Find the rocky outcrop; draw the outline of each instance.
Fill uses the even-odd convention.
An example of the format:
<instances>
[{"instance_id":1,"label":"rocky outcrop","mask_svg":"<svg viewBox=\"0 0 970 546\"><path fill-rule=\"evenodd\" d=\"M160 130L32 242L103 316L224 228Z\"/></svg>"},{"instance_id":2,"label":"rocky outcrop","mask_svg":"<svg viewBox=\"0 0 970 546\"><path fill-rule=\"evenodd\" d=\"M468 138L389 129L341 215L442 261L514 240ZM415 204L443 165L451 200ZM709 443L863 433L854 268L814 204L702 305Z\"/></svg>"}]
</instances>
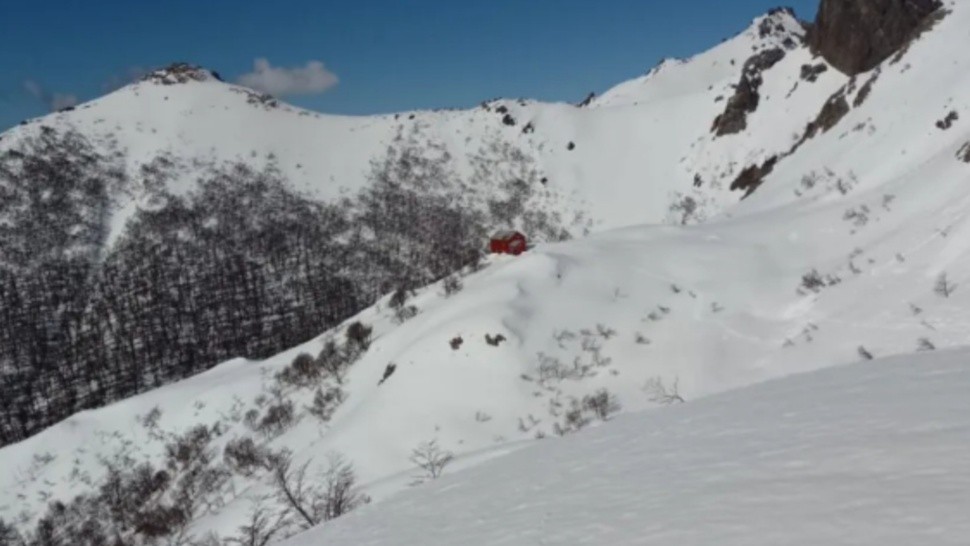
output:
<instances>
[{"instance_id":1,"label":"rocky outcrop","mask_svg":"<svg viewBox=\"0 0 970 546\"><path fill-rule=\"evenodd\" d=\"M744 197L751 195L763 182L765 177L772 172L779 159L777 156L772 156L760 165L751 165L742 170L730 186L730 190L735 191L745 191Z\"/></svg>"},{"instance_id":2,"label":"rocky outcrop","mask_svg":"<svg viewBox=\"0 0 970 546\"><path fill-rule=\"evenodd\" d=\"M843 88L830 97L823 106L815 120L808 124L803 140L809 139L820 133L825 133L835 126L851 109L845 95L847 89Z\"/></svg>"},{"instance_id":3,"label":"rocky outcrop","mask_svg":"<svg viewBox=\"0 0 970 546\"><path fill-rule=\"evenodd\" d=\"M951 128L955 122L959 119L959 114L955 111L951 111L943 119L936 121L936 127L941 130L947 130Z\"/></svg>"},{"instance_id":4,"label":"rocky outcrop","mask_svg":"<svg viewBox=\"0 0 970 546\"><path fill-rule=\"evenodd\" d=\"M740 81L735 87L735 93L728 101L724 112L715 119L712 126L712 130L718 137L738 133L747 128L747 115L757 110L760 100L759 89L763 82L762 73L772 67L784 58L785 52L781 47L765 50L749 58L744 65Z\"/></svg>"},{"instance_id":5,"label":"rocky outcrop","mask_svg":"<svg viewBox=\"0 0 970 546\"><path fill-rule=\"evenodd\" d=\"M907 43L917 32L922 22L932 13L941 7L939 0L822 0L816 20L809 32L809 42L814 52L821 55L833 66L848 75L854 75L872 69Z\"/></svg>"},{"instance_id":6,"label":"rocky outcrop","mask_svg":"<svg viewBox=\"0 0 970 546\"><path fill-rule=\"evenodd\" d=\"M957 154L957 158L962 161L966 163L970 164L970 142L965 143L960 149Z\"/></svg>"},{"instance_id":7,"label":"rocky outcrop","mask_svg":"<svg viewBox=\"0 0 970 546\"><path fill-rule=\"evenodd\" d=\"M182 62L176 62L166 67L152 71L143 77L141 81L164 85L169 85L184 84L193 81L207 81L213 79L222 81L218 73L210 71L200 66Z\"/></svg>"}]
</instances>

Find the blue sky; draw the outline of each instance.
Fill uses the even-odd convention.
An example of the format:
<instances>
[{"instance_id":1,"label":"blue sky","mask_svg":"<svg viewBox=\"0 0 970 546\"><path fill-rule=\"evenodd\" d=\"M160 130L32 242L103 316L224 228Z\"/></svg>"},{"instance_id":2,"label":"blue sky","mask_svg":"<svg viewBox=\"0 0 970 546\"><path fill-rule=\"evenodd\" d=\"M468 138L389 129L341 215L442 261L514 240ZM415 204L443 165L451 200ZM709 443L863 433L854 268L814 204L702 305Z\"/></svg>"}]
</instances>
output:
<instances>
[{"instance_id":1,"label":"blue sky","mask_svg":"<svg viewBox=\"0 0 970 546\"><path fill-rule=\"evenodd\" d=\"M778 0L492 0L485 2L458 0L295 0L274 2L247 0L171 0L151 2L132 0L53 0L45 2L0 1L0 129L48 111L52 103L91 99L122 83L140 71L181 59L213 68L231 81L254 69L254 59L266 58L272 67L296 68L318 60L340 83L302 90L311 93L284 97L289 102L324 112L362 114L437 107L466 107L496 96L577 101L590 91L603 91L612 85L645 72L663 57L692 55L743 29L750 19L772 7ZM813 18L817 0L788 0L802 18Z\"/></svg>"}]
</instances>

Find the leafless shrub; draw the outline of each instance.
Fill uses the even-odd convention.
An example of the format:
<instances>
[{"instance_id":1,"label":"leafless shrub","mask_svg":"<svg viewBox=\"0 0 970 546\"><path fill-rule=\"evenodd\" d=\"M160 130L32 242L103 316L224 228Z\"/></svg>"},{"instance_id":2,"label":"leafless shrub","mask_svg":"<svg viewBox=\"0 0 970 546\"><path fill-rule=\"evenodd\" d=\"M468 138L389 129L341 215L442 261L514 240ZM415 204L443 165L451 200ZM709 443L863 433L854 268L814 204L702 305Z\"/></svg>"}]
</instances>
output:
<instances>
[{"instance_id":1,"label":"leafless shrub","mask_svg":"<svg viewBox=\"0 0 970 546\"><path fill-rule=\"evenodd\" d=\"M463 338L460 336L456 336L450 340L449 344L452 349L457 351L461 346L463 343Z\"/></svg>"},{"instance_id":2,"label":"leafless shrub","mask_svg":"<svg viewBox=\"0 0 970 546\"><path fill-rule=\"evenodd\" d=\"M505 336L502 334L498 334L494 336L489 334L485 334L485 340L488 345L497 347L506 340Z\"/></svg>"},{"instance_id":3,"label":"leafless shrub","mask_svg":"<svg viewBox=\"0 0 970 546\"><path fill-rule=\"evenodd\" d=\"M616 330L602 324L598 323L596 326L597 334L604 339L607 340L617 335Z\"/></svg>"},{"instance_id":4,"label":"leafless shrub","mask_svg":"<svg viewBox=\"0 0 970 546\"><path fill-rule=\"evenodd\" d=\"M295 423L295 413L293 403L289 400L277 400L277 401L268 407L256 427L256 431L268 437L279 436Z\"/></svg>"},{"instance_id":5,"label":"leafless shrub","mask_svg":"<svg viewBox=\"0 0 970 546\"><path fill-rule=\"evenodd\" d=\"M373 328L364 324L359 321L356 321L347 327L345 335L348 346L357 353L362 353L368 350L370 345Z\"/></svg>"},{"instance_id":6,"label":"leafless shrub","mask_svg":"<svg viewBox=\"0 0 970 546\"><path fill-rule=\"evenodd\" d=\"M949 281L945 272L938 274L934 287L934 293L941 297L948 298L955 290L957 285L956 285Z\"/></svg>"},{"instance_id":7,"label":"leafless shrub","mask_svg":"<svg viewBox=\"0 0 970 546\"><path fill-rule=\"evenodd\" d=\"M919 339L917 343L917 352L925 352L932 351L936 350L936 346L927 338L924 337Z\"/></svg>"},{"instance_id":8,"label":"leafless shrub","mask_svg":"<svg viewBox=\"0 0 970 546\"><path fill-rule=\"evenodd\" d=\"M407 304L410 293L407 289L401 288L393 293L389 302L391 309L394 310L394 318L397 323L401 324L414 317L418 311L416 306Z\"/></svg>"},{"instance_id":9,"label":"leafless shrub","mask_svg":"<svg viewBox=\"0 0 970 546\"><path fill-rule=\"evenodd\" d=\"M311 355L304 353L300 353L289 366L277 373L276 378L283 384L301 388L309 387L319 382L324 371L318 359L314 359Z\"/></svg>"},{"instance_id":10,"label":"leafless shrub","mask_svg":"<svg viewBox=\"0 0 970 546\"><path fill-rule=\"evenodd\" d=\"M649 397L649 401L662 405L671 405L677 403L684 403L685 401L679 393L679 378L675 378L673 384L668 387L660 377L653 377L648 380L643 388Z\"/></svg>"},{"instance_id":11,"label":"leafless shrub","mask_svg":"<svg viewBox=\"0 0 970 546\"><path fill-rule=\"evenodd\" d=\"M343 348L337 346L335 342L331 340L326 342L318 355L316 359L316 365L323 370L339 384L343 383L343 375L353 360L359 356L355 349L349 349L349 345ZM359 344L353 347L360 348Z\"/></svg>"},{"instance_id":12,"label":"leafless shrub","mask_svg":"<svg viewBox=\"0 0 970 546\"><path fill-rule=\"evenodd\" d=\"M461 291L463 287L463 285L460 277L456 275L451 275L446 277L442 285L445 297L449 297Z\"/></svg>"},{"instance_id":13,"label":"leafless shrub","mask_svg":"<svg viewBox=\"0 0 970 546\"><path fill-rule=\"evenodd\" d=\"M293 511L300 527L306 529L341 516L370 501L369 497L362 493L357 486L355 473L352 465L341 455L335 453L328 456L328 466L323 474L321 482L317 484L307 476L310 460L298 467L293 465L292 456L287 450L273 455L273 482L279 502Z\"/></svg>"},{"instance_id":14,"label":"leafless shrub","mask_svg":"<svg viewBox=\"0 0 970 546\"><path fill-rule=\"evenodd\" d=\"M817 270L813 269L813 270L803 275L801 282L801 288L817 294L821 289L825 287L825 283L821 275Z\"/></svg>"},{"instance_id":15,"label":"leafless shrub","mask_svg":"<svg viewBox=\"0 0 970 546\"><path fill-rule=\"evenodd\" d=\"M238 534L234 537L226 539L226 543L244 546L267 546L277 536L283 534L289 525L289 511L268 508L264 499L255 501L246 519L246 523L238 528Z\"/></svg>"},{"instance_id":16,"label":"leafless shrub","mask_svg":"<svg viewBox=\"0 0 970 546\"><path fill-rule=\"evenodd\" d=\"M600 389L593 394L585 396L582 402L583 408L602 421L607 421L611 415L620 411L622 407L616 396L605 389Z\"/></svg>"},{"instance_id":17,"label":"leafless shrub","mask_svg":"<svg viewBox=\"0 0 970 546\"><path fill-rule=\"evenodd\" d=\"M338 387L329 387L327 388L318 388L315 393L311 405L307 407L307 411L324 423L329 422L333 414L339 406L345 399L344 392Z\"/></svg>"},{"instance_id":18,"label":"leafless shrub","mask_svg":"<svg viewBox=\"0 0 970 546\"><path fill-rule=\"evenodd\" d=\"M857 350L860 357L865 360L873 360L874 357L872 353L867 350L864 346L859 346Z\"/></svg>"},{"instance_id":19,"label":"leafless shrub","mask_svg":"<svg viewBox=\"0 0 970 546\"><path fill-rule=\"evenodd\" d=\"M563 418L562 423L555 423L553 427L553 432L559 436L577 432L587 426L591 421L580 402L575 399L571 399L569 408L563 413Z\"/></svg>"},{"instance_id":20,"label":"leafless shrub","mask_svg":"<svg viewBox=\"0 0 970 546\"><path fill-rule=\"evenodd\" d=\"M419 444L415 449L413 449L409 460L419 468L423 473L418 479L418 483L427 479L436 479L441 476L445 467L453 461L454 457L452 452L442 449L438 444L436 439Z\"/></svg>"},{"instance_id":21,"label":"leafless shrub","mask_svg":"<svg viewBox=\"0 0 970 546\"><path fill-rule=\"evenodd\" d=\"M251 437L243 437L230 440L226 445L223 452L223 459L229 469L240 475L247 477L253 477L257 471L269 469L270 463L269 458L270 452L266 449L258 446Z\"/></svg>"}]
</instances>

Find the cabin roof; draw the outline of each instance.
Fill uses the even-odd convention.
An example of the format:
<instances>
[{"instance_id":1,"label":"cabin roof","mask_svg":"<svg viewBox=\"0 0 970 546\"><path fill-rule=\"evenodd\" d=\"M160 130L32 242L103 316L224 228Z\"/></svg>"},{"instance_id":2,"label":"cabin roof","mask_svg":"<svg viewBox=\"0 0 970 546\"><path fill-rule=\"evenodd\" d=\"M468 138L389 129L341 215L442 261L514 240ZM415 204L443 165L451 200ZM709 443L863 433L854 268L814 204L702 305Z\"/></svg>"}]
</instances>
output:
<instances>
[{"instance_id":1,"label":"cabin roof","mask_svg":"<svg viewBox=\"0 0 970 546\"><path fill-rule=\"evenodd\" d=\"M517 235L524 237L525 236L516 230L503 230L498 232L493 235L493 239L509 239Z\"/></svg>"}]
</instances>

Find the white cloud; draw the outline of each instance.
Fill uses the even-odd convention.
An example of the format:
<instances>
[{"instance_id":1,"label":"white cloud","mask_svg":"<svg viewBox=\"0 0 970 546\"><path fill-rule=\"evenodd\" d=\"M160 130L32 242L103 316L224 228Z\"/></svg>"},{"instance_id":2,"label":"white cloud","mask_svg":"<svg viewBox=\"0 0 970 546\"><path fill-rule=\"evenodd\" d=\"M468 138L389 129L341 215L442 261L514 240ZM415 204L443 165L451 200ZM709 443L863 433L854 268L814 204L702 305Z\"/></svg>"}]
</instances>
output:
<instances>
[{"instance_id":1,"label":"white cloud","mask_svg":"<svg viewBox=\"0 0 970 546\"><path fill-rule=\"evenodd\" d=\"M26 80L23 84L25 90L33 97L38 99L43 100L45 93L42 87L36 81L30 80Z\"/></svg>"},{"instance_id":2,"label":"white cloud","mask_svg":"<svg viewBox=\"0 0 970 546\"><path fill-rule=\"evenodd\" d=\"M76 95L63 93L51 93L38 83L36 81L28 79L23 84L24 89L29 95L42 102L52 111L56 111L68 107L75 106L79 101Z\"/></svg>"},{"instance_id":3,"label":"white cloud","mask_svg":"<svg viewBox=\"0 0 970 546\"><path fill-rule=\"evenodd\" d=\"M327 70L321 61L308 61L304 67L289 68L272 66L266 58L256 58L254 62L253 71L240 76L236 81L241 85L276 96L321 94L338 83L338 78L334 73Z\"/></svg>"}]
</instances>

